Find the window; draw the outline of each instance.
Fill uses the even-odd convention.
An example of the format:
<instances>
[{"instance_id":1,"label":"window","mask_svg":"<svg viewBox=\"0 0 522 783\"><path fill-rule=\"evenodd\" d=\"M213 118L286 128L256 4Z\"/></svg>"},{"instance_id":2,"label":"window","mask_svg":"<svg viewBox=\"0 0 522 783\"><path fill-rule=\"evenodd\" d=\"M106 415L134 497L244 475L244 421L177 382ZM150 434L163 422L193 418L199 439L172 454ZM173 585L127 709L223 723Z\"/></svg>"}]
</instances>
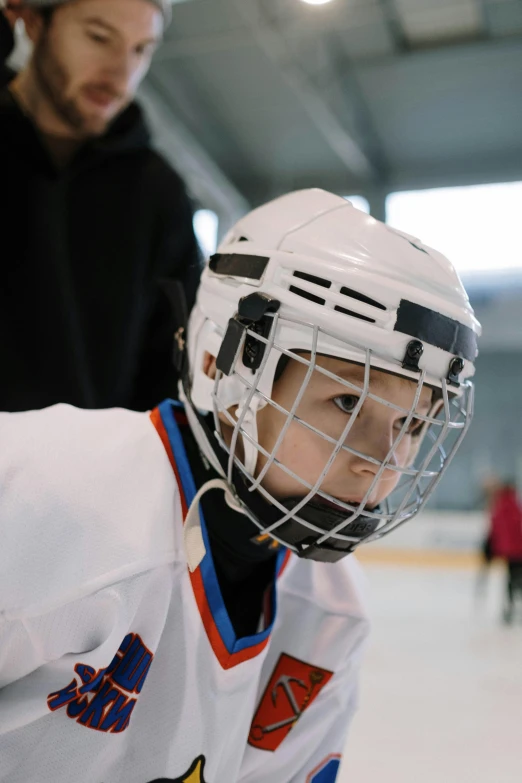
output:
<instances>
[{"instance_id":1,"label":"window","mask_svg":"<svg viewBox=\"0 0 522 783\"><path fill-rule=\"evenodd\" d=\"M370 212L370 208L368 200L364 197L360 195L353 195L349 196L344 197L351 202L356 209L360 210L369 214Z\"/></svg>"},{"instance_id":2,"label":"window","mask_svg":"<svg viewBox=\"0 0 522 783\"><path fill-rule=\"evenodd\" d=\"M193 222L194 230L197 240L206 259L215 253L217 248L218 226L219 222L217 214L211 210L205 209L200 209L195 212Z\"/></svg>"},{"instance_id":3,"label":"window","mask_svg":"<svg viewBox=\"0 0 522 783\"><path fill-rule=\"evenodd\" d=\"M475 273L504 270L522 269L522 255L520 251L520 212L522 201L522 182L446 188L429 190L393 193L388 196L386 206L388 223L394 227L413 235L446 255L455 265L459 272L468 276Z\"/></svg>"}]
</instances>

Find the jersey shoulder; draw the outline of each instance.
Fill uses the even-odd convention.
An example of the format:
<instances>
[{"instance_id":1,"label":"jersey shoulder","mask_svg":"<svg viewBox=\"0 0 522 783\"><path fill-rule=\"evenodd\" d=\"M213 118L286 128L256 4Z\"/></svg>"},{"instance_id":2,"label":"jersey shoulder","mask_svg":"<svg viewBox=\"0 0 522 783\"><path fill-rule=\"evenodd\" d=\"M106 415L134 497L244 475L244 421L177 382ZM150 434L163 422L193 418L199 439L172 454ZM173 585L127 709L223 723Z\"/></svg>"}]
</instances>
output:
<instances>
[{"instance_id":1,"label":"jersey shoulder","mask_svg":"<svg viewBox=\"0 0 522 783\"><path fill-rule=\"evenodd\" d=\"M39 411L0 415L0 520L3 532L3 544L0 550L0 611L13 615L37 612L39 607L48 609L79 598L121 580L176 559L180 552L181 510L177 483L162 443L148 415L119 409L87 411L61 404Z\"/></svg>"},{"instance_id":2,"label":"jersey shoulder","mask_svg":"<svg viewBox=\"0 0 522 783\"><path fill-rule=\"evenodd\" d=\"M282 590L299 596L325 613L335 615L342 615L368 622L367 591L366 578L360 564L353 554L334 564L317 562L292 557L281 581Z\"/></svg>"}]
</instances>

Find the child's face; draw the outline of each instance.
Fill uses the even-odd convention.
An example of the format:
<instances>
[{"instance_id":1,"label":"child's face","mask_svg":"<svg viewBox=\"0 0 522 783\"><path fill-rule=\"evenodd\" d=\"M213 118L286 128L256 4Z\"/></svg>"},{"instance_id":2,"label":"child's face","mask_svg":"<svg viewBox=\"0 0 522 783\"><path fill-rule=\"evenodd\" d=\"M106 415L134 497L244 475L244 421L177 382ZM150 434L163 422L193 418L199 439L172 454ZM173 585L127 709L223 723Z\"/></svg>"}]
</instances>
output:
<instances>
[{"instance_id":1,"label":"child's face","mask_svg":"<svg viewBox=\"0 0 522 783\"><path fill-rule=\"evenodd\" d=\"M300 419L336 440L340 437L361 394L314 370L296 413ZM403 413L367 397L346 439L345 445L380 461L384 460L398 436L406 417ZM311 486L320 476L334 449L334 444L294 420L290 425L275 455L277 459ZM335 459L321 485L321 490L340 501L359 503L371 485L379 466L342 449ZM369 392L409 411L415 399L417 384L396 376L371 369ZM273 388L272 399L287 411L291 409L303 382L308 367L292 359ZM276 465L272 463L261 484L274 498L304 497L309 490ZM270 454L288 417L268 404L257 414L259 444ZM407 433L396 447L390 464L402 467L409 465L417 453L422 422L412 419ZM317 365L363 388L365 368L335 358L317 357ZM400 477L398 471L384 470L366 505L372 509L383 501L395 487ZM426 387L421 390L416 412L425 416L432 408L432 391ZM266 463L266 457L260 453L256 469L257 476Z\"/></svg>"}]
</instances>

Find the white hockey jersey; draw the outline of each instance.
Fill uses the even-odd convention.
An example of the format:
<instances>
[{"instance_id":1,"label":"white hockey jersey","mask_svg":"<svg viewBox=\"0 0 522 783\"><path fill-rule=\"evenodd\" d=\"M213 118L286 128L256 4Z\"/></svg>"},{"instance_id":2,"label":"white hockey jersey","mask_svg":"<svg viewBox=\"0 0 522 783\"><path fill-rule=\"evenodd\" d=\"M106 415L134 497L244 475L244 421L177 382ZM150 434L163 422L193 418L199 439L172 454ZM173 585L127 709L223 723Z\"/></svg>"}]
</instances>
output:
<instances>
[{"instance_id":1,"label":"white hockey jersey","mask_svg":"<svg viewBox=\"0 0 522 783\"><path fill-rule=\"evenodd\" d=\"M282 552L265 629L248 638L236 638L222 599L209 549L194 574L188 571L183 541L183 519L196 491L171 402L167 401L149 415L118 410L84 411L62 404L42 411L0 415L0 782L5 783L329 783L335 781L348 724L355 708L359 662L368 624L362 602L358 567L352 556L334 565L300 560Z\"/></svg>"}]
</instances>

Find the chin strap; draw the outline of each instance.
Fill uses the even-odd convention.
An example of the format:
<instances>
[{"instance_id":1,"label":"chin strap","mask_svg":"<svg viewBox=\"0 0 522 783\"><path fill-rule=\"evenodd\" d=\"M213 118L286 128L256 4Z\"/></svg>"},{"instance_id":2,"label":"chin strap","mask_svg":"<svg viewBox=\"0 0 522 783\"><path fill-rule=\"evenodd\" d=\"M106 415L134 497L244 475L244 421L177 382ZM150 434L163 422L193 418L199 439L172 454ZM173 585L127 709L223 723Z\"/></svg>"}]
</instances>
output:
<instances>
[{"instance_id":1,"label":"chin strap","mask_svg":"<svg viewBox=\"0 0 522 783\"><path fill-rule=\"evenodd\" d=\"M246 392L243 400L239 405L235 415L237 419L246 411L242 422L242 428L249 437L242 433L240 433L243 446L244 456L244 467L248 474L254 476L259 455L259 451L254 444L257 443L258 436L257 419L258 406L256 401L252 400L250 405L245 411L244 400L248 396L248 392Z\"/></svg>"},{"instance_id":2,"label":"chin strap","mask_svg":"<svg viewBox=\"0 0 522 783\"><path fill-rule=\"evenodd\" d=\"M197 412L194 408L191 400L185 389L182 381L180 381L178 390L179 400L183 403L185 413L191 429L195 437L202 454L216 472L225 479L226 477L226 470L220 462L213 449L209 439L211 436L210 432L202 425Z\"/></svg>"},{"instance_id":3,"label":"chin strap","mask_svg":"<svg viewBox=\"0 0 522 783\"><path fill-rule=\"evenodd\" d=\"M199 507L202 496L207 492L214 489L222 489L225 494L225 499L228 506L234 511L244 513L243 509L239 505L226 481L220 478L215 478L205 483L199 490L195 496L191 504L184 522L184 544L188 567L191 573L195 571L202 561L206 553L201 527L201 523L199 511Z\"/></svg>"}]
</instances>

